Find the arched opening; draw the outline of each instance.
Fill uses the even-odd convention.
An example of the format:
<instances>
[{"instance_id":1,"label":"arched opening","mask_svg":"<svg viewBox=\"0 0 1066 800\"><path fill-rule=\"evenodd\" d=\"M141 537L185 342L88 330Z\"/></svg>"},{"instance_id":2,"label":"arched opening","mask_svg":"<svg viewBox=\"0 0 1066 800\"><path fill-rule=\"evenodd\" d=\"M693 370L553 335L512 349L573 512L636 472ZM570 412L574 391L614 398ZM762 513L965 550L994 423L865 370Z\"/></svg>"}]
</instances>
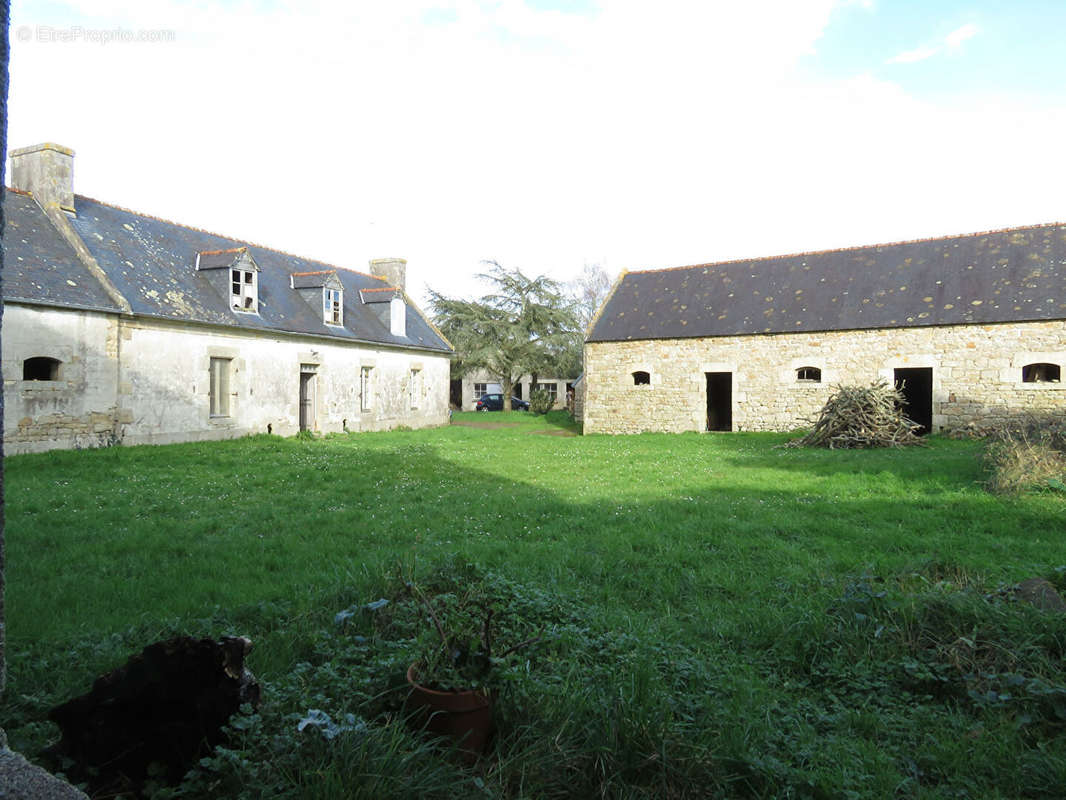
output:
<instances>
[{"instance_id":1,"label":"arched opening","mask_svg":"<svg viewBox=\"0 0 1066 800\"><path fill-rule=\"evenodd\" d=\"M632 375L634 385L650 385L651 382L650 377L650 373L646 371L634 371Z\"/></svg>"},{"instance_id":2,"label":"arched opening","mask_svg":"<svg viewBox=\"0 0 1066 800\"><path fill-rule=\"evenodd\" d=\"M820 368L809 366L806 366L796 369L796 379L799 382L814 383L820 383L822 379Z\"/></svg>"},{"instance_id":3,"label":"arched opening","mask_svg":"<svg viewBox=\"0 0 1066 800\"><path fill-rule=\"evenodd\" d=\"M54 381L59 379L59 368L61 363L59 360L47 357L32 357L24 360L23 365L23 380L44 381Z\"/></svg>"},{"instance_id":4,"label":"arched opening","mask_svg":"<svg viewBox=\"0 0 1066 800\"><path fill-rule=\"evenodd\" d=\"M1059 365L1050 363L1034 363L1023 366L1022 371L1022 382L1031 383L1059 382L1061 378L1061 369Z\"/></svg>"}]
</instances>

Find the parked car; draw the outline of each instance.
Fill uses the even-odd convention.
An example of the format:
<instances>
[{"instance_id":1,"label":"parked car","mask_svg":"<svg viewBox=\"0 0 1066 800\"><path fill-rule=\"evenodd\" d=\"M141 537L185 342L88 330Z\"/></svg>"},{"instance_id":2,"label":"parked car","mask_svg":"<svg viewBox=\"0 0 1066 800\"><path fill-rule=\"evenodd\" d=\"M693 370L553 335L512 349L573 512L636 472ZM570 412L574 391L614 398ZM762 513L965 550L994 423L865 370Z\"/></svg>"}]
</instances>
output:
<instances>
[{"instance_id":1,"label":"parked car","mask_svg":"<svg viewBox=\"0 0 1066 800\"><path fill-rule=\"evenodd\" d=\"M503 395L499 393L494 394L486 394L476 401L476 411L498 411L503 409ZM512 410L518 410L529 411L529 402L513 396L512 395L511 402Z\"/></svg>"}]
</instances>

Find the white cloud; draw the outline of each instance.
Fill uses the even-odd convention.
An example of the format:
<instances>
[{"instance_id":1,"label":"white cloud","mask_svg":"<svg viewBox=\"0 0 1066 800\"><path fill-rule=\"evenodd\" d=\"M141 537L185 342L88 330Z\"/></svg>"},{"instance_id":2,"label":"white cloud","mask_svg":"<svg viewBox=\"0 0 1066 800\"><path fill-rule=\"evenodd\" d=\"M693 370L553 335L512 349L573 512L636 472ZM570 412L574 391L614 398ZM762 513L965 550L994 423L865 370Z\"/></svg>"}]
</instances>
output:
<instances>
[{"instance_id":1,"label":"white cloud","mask_svg":"<svg viewBox=\"0 0 1066 800\"><path fill-rule=\"evenodd\" d=\"M60 45L13 41L9 139L13 147L50 139L76 148L76 190L107 201L362 270L374 256L405 255L416 297L424 283L457 295L481 291L472 278L485 258L567 279L587 261L606 261L611 269L653 267L938 234L1066 218L1061 192L1066 166L1053 158L1032 175L1013 168L1017 152L1055 152L1066 131L1064 104L1045 107L987 105L951 110L920 103L897 86L868 77L818 82L799 77L794 66L816 43L831 16L833 0L712 3L619 1L584 15L535 10L517 0L460 0L434 16L435 0L383 3L278 2L268 14L205 0L190 5L160 0L138 4L133 18L118 1L106 6L107 25L176 29L171 44ZM12 29L35 23L28 11L17 9Z\"/></svg>"},{"instance_id":2,"label":"white cloud","mask_svg":"<svg viewBox=\"0 0 1066 800\"><path fill-rule=\"evenodd\" d=\"M889 59L887 63L913 63L925 60L938 54L943 49L939 46L932 46L930 47L921 47L913 50L905 51Z\"/></svg>"},{"instance_id":3,"label":"white cloud","mask_svg":"<svg viewBox=\"0 0 1066 800\"><path fill-rule=\"evenodd\" d=\"M903 52L889 59L886 63L914 63L926 60L945 51L957 50L964 42L977 34L980 30L975 24L969 23L949 33L939 42L935 44L921 47Z\"/></svg>"},{"instance_id":4,"label":"white cloud","mask_svg":"<svg viewBox=\"0 0 1066 800\"><path fill-rule=\"evenodd\" d=\"M948 48L957 48L964 42L974 36L979 32L979 28L975 24L969 23L953 31L946 36L944 41Z\"/></svg>"}]
</instances>

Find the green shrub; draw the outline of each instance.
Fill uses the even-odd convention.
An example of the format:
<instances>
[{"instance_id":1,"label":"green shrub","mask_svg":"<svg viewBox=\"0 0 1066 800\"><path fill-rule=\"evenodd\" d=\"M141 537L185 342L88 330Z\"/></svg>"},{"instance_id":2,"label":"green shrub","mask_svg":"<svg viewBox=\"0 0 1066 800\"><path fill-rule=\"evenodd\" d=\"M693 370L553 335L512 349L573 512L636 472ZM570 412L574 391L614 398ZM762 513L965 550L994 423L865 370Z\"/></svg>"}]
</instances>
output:
<instances>
[{"instance_id":1,"label":"green shrub","mask_svg":"<svg viewBox=\"0 0 1066 800\"><path fill-rule=\"evenodd\" d=\"M543 415L552 410L554 406L554 401L550 393L542 389L537 389L531 392L530 399L530 409L534 414Z\"/></svg>"}]
</instances>

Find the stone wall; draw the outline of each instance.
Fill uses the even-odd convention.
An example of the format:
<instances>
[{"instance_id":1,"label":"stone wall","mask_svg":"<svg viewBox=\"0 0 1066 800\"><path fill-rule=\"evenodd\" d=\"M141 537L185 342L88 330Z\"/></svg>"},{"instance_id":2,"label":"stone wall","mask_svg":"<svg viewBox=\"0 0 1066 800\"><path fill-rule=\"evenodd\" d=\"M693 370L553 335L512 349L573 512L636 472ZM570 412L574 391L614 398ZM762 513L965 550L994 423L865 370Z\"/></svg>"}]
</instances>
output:
<instances>
[{"instance_id":1,"label":"stone wall","mask_svg":"<svg viewBox=\"0 0 1066 800\"><path fill-rule=\"evenodd\" d=\"M1066 383L1023 383L1022 366L1040 362L1058 364L1066 379L1066 320L1042 322L682 339L587 343L585 347L586 401L584 411L585 433L614 433L703 431L707 426L707 372L729 372L732 377L732 430L792 430L800 427L822 407L833 385L868 384L880 378L892 383L895 368L932 367L933 430L939 431L997 424L1024 410L1066 410ZM821 369L821 383L798 382L795 370L808 366ZM649 385L634 385L633 372L650 372Z\"/></svg>"},{"instance_id":2,"label":"stone wall","mask_svg":"<svg viewBox=\"0 0 1066 800\"><path fill-rule=\"evenodd\" d=\"M397 348L341 343L308 336L291 336L89 312L62 310L8 304L3 324L3 362L5 401L5 447L10 454L65 448L220 439L255 433L295 434L299 429L300 371L312 372L313 430L323 433L440 425L448 422L448 384L451 363L448 356ZM210 359L229 359L229 414L217 417L210 414ZM37 355L61 361L58 381L22 380L22 361ZM372 398L363 411L360 374L363 367L371 368Z\"/></svg>"}]
</instances>

